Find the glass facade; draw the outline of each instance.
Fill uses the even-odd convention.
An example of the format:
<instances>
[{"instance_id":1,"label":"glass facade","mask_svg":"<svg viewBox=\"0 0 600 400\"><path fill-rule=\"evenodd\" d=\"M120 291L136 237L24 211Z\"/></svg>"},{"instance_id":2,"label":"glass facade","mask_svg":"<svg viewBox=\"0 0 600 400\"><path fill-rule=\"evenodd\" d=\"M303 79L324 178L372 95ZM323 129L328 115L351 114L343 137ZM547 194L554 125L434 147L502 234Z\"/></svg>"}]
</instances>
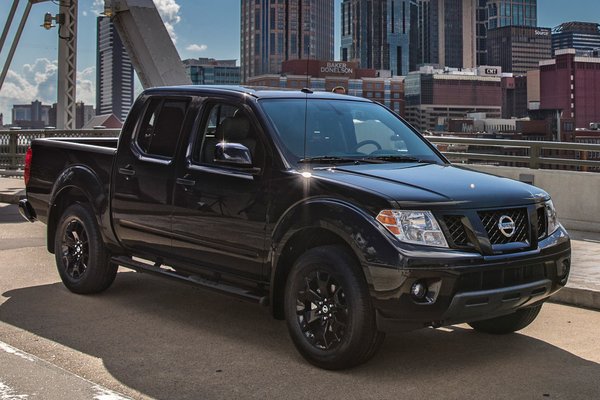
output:
<instances>
[{"instance_id":1,"label":"glass facade","mask_svg":"<svg viewBox=\"0 0 600 400\"><path fill-rule=\"evenodd\" d=\"M241 0L241 79L243 83L250 77L265 74L280 73L282 61L296 59L317 59L328 60L334 58L334 0Z\"/></svg>"},{"instance_id":2,"label":"glass facade","mask_svg":"<svg viewBox=\"0 0 600 400\"><path fill-rule=\"evenodd\" d=\"M554 53L557 50L571 48L582 51L600 50L600 24L596 23L576 22L566 22L553 29L552 36L552 48Z\"/></svg>"},{"instance_id":3,"label":"glass facade","mask_svg":"<svg viewBox=\"0 0 600 400\"><path fill-rule=\"evenodd\" d=\"M343 0L341 7L342 20L341 25L341 55L342 61L357 61L361 68L370 68L380 70L390 70L393 75L405 75L411 70L415 70L419 56L419 41L423 34L419 29L419 5L429 1L417 0Z\"/></svg>"},{"instance_id":4,"label":"glass facade","mask_svg":"<svg viewBox=\"0 0 600 400\"><path fill-rule=\"evenodd\" d=\"M537 26L537 0L487 0L487 6L488 20L487 29L494 29L506 26L528 26L533 27Z\"/></svg>"}]
</instances>

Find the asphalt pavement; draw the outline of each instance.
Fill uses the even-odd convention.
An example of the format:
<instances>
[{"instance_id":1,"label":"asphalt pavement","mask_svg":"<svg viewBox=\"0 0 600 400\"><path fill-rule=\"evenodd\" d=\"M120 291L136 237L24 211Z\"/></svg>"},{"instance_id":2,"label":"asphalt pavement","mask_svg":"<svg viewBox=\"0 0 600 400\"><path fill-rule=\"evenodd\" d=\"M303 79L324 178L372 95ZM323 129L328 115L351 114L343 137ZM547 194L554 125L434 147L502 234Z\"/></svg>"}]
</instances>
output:
<instances>
[{"instance_id":1,"label":"asphalt pavement","mask_svg":"<svg viewBox=\"0 0 600 400\"><path fill-rule=\"evenodd\" d=\"M264 308L181 284L142 274L121 270L112 288L99 295L81 296L70 293L60 282L52 255L45 250L45 225L21 221L14 205L0 205L0 351L0 393L0 399L47 398L73 398L108 399L126 397L137 399L309 399L432 399L595 399L600 398L600 312L557 304L546 304L535 322L517 334L499 336L475 333L467 324L388 336L380 352L367 364L347 371L331 372L312 367L298 355L287 334L285 323L272 319ZM34 365L14 351L39 361Z\"/></svg>"}]
</instances>

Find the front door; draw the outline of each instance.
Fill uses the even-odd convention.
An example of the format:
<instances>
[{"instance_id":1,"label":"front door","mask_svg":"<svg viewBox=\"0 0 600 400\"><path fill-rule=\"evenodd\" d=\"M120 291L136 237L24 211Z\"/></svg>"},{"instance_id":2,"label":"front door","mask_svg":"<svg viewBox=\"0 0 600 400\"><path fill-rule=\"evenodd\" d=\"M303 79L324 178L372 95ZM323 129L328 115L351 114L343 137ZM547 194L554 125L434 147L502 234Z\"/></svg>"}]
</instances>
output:
<instances>
[{"instance_id":1,"label":"front door","mask_svg":"<svg viewBox=\"0 0 600 400\"><path fill-rule=\"evenodd\" d=\"M264 141L248 107L225 99L206 99L197 125L197 130L191 137L186 161L178 167L174 192L173 237L174 254L187 263L207 267L254 280L260 280L265 254L265 236L268 190L266 177L268 173ZM253 162L253 168L245 168L220 165L214 161L215 146L222 141L241 144L250 150Z\"/></svg>"}]
</instances>

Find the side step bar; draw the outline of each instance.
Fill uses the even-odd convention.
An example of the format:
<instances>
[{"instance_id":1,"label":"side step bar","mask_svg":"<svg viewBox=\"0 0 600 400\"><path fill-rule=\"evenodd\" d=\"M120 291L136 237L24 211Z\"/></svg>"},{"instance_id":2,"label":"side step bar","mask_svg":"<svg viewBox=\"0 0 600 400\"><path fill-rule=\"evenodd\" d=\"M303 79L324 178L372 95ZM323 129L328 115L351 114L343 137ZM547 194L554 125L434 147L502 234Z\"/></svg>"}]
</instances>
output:
<instances>
[{"instance_id":1,"label":"side step bar","mask_svg":"<svg viewBox=\"0 0 600 400\"><path fill-rule=\"evenodd\" d=\"M160 264L151 265L134 260L130 257L124 256L116 256L111 258L111 262L119 265L139 272L143 272L165 277L170 278L176 281L183 282L199 287L232 296L244 300L257 303L263 306L268 306L269 302L268 297L248 290L223 283L206 279L202 277L193 275L184 275L172 270L161 268Z\"/></svg>"}]
</instances>

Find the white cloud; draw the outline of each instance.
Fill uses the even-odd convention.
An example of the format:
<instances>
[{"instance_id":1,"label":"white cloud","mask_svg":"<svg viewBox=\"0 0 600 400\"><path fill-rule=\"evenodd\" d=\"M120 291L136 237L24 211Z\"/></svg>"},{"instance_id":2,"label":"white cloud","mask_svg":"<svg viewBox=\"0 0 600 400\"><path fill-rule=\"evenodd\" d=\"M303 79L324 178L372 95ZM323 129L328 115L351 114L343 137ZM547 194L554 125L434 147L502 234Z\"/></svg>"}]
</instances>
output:
<instances>
[{"instance_id":1,"label":"white cloud","mask_svg":"<svg viewBox=\"0 0 600 400\"><path fill-rule=\"evenodd\" d=\"M208 48L208 46L204 44L199 45L197 44L191 44L186 47L186 50L194 52L202 52L207 50Z\"/></svg>"},{"instance_id":2,"label":"white cloud","mask_svg":"<svg viewBox=\"0 0 600 400\"><path fill-rule=\"evenodd\" d=\"M180 14L179 16L180 6L176 0L154 0L154 2L160 15L171 38L174 44L177 40L177 36L175 32L175 25L179 23L181 19Z\"/></svg>"},{"instance_id":3,"label":"white cloud","mask_svg":"<svg viewBox=\"0 0 600 400\"><path fill-rule=\"evenodd\" d=\"M177 0L153 0L167 30L173 42L176 43L177 39L177 35L175 31L175 25L179 23L181 19L179 14L181 6L178 4ZM100 15L104 10L104 0L94 0L92 6L92 12L97 15Z\"/></svg>"},{"instance_id":4,"label":"white cloud","mask_svg":"<svg viewBox=\"0 0 600 400\"><path fill-rule=\"evenodd\" d=\"M24 64L21 69L16 71L10 68L0 94L0 113L4 113L4 124L8 123L11 118L11 112L13 104L27 104L35 100L39 100L44 104L52 104L56 102L57 94L57 61L44 58L34 60L36 61L32 64ZM95 106L95 67L91 67L77 72L77 100Z\"/></svg>"}]
</instances>

